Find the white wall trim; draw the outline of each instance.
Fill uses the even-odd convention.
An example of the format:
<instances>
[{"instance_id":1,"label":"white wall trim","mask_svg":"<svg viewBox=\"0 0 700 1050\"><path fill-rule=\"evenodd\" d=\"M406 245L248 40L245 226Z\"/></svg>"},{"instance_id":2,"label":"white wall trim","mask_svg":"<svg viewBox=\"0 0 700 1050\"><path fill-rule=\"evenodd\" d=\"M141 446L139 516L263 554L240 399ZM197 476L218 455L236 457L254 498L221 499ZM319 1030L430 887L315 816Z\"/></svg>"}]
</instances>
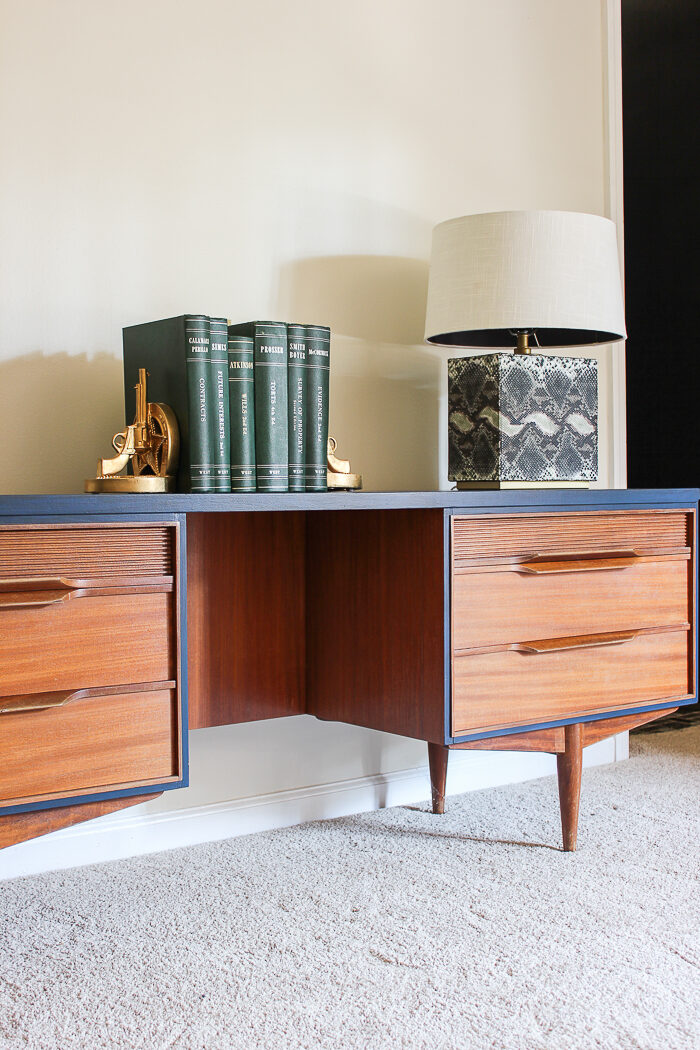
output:
<instances>
[{"instance_id":1,"label":"white wall trim","mask_svg":"<svg viewBox=\"0 0 700 1050\"><path fill-rule=\"evenodd\" d=\"M621 44L621 0L602 0L602 26L604 73L604 147L605 169L605 201L606 215L616 223L620 273L624 295L624 222L623 129ZM611 457L611 487L625 488L627 483L626 420L626 389L625 342L611 345L610 392L610 413L612 442ZM629 733L623 733L615 737L615 760L620 761L629 758Z\"/></svg>"},{"instance_id":2,"label":"white wall trim","mask_svg":"<svg viewBox=\"0 0 700 1050\"><path fill-rule=\"evenodd\" d=\"M0 853L0 880L122 859L296 825L313 820L336 818L385 808L425 802L430 792L427 766L398 771L172 811L149 813L139 806L81 824L7 848ZM447 795L497 787L555 774L555 757L537 753L456 751L449 758ZM616 761L616 738L610 738L585 749L583 765L590 766ZM556 786L552 782L552 812L558 814Z\"/></svg>"},{"instance_id":3,"label":"white wall trim","mask_svg":"<svg viewBox=\"0 0 700 1050\"><path fill-rule=\"evenodd\" d=\"M621 0L602 0L603 69L605 194L605 214L616 223L621 276L624 292L624 235L622 91L621 44ZM615 488L625 488L627 482L626 459L626 398L625 343L618 343L611 347L610 414L612 433L611 468L611 485Z\"/></svg>"},{"instance_id":4,"label":"white wall trim","mask_svg":"<svg viewBox=\"0 0 700 1050\"><path fill-rule=\"evenodd\" d=\"M617 248L620 264L620 278L624 295L624 196L622 122L622 19L621 0L602 0L603 96L604 163L606 163L606 214L617 226ZM613 488L626 488L628 481L627 452L627 376L624 365L624 342L611 344L611 397L610 414L613 446L611 483ZM630 733L619 733L615 738L615 762L630 758Z\"/></svg>"}]
</instances>

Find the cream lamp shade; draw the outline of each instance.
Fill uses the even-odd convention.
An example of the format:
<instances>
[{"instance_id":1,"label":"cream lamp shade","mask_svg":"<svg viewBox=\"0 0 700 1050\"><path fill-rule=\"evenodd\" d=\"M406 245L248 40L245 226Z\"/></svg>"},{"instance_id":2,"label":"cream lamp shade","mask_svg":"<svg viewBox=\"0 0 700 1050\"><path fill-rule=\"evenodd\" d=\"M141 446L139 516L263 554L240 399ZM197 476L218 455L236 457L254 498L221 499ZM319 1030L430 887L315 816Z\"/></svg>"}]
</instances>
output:
<instances>
[{"instance_id":1,"label":"cream lamp shade","mask_svg":"<svg viewBox=\"0 0 700 1050\"><path fill-rule=\"evenodd\" d=\"M427 305L425 339L434 344L468 347L513 348L517 331L534 331L540 347L564 347L600 344L623 339L626 335L615 226L610 220L593 214L559 211L506 211L459 217L439 224L434 228Z\"/></svg>"}]
</instances>

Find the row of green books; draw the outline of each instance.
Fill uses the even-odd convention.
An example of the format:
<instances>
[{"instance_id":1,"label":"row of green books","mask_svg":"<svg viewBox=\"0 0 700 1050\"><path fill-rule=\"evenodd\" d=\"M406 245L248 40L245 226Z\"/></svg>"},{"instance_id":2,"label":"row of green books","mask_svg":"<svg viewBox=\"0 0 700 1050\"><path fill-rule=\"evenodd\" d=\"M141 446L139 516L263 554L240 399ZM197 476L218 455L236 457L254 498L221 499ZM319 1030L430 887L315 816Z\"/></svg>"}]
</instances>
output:
<instances>
[{"instance_id":1,"label":"row of green books","mask_svg":"<svg viewBox=\"0 0 700 1050\"><path fill-rule=\"evenodd\" d=\"M123 328L123 344L126 418L134 418L134 390L140 367L148 369L148 400L169 404L177 416L180 432L180 455L177 490L202 493L326 491L327 485L327 457L330 351L330 329L324 326L261 321L229 325L227 319L190 314Z\"/></svg>"}]
</instances>

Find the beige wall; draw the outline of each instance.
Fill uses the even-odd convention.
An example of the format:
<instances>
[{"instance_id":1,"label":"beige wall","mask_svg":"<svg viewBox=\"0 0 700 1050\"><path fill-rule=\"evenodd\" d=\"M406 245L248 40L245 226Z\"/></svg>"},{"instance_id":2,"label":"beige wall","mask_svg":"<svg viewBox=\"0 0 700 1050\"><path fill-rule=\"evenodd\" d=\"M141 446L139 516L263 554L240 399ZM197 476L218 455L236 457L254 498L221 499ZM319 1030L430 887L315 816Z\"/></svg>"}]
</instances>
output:
<instances>
[{"instance_id":1,"label":"beige wall","mask_svg":"<svg viewBox=\"0 0 700 1050\"><path fill-rule=\"evenodd\" d=\"M607 190L602 0L97 0L0 0L0 492L78 491L122 424L121 326L189 311L226 314L236 321L265 316L330 323L333 330L331 429L370 488L433 488L440 480L439 418L444 374L444 352L421 345L431 227L443 219L480 210L555 208L604 212ZM131 824L122 837L125 852L177 844L209 826L201 815L228 800L269 799L282 792L293 817L267 816L269 822L337 813L346 784L370 783L374 805L387 797L384 778L425 765L425 747L417 742L302 717L191 733L192 787L137 808L166 833L145 825L139 847ZM67 862L55 835L14 848L5 870L17 873ZM461 769L479 771L465 786L549 771L533 755L525 773L510 755L479 762L468 752ZM611 420L607 360L603 368L601 483L609 478ZM308 785L326 785L342 781L319 810L291 802ZM95 846L101 860L113 855L114 831ZM167 824L183 808L198 819Z\"/></svg>"},{"instance_id":2,"label":"beige wall","mask_svg":"<svg viewBox=\"0 0 700 1050\"><path fill-rule=\"evenodd\" d=\"M236 320L270 316L330 323L334 333L331 428L371 488L432 488L438 483L438 399L444 355L421 345L430 229L439 220L478 210L543 207L603 212L605 197L601 0L199 0L0 0L0 241L2 256L0 287L0 492L77 491L123 420L120 355L121 326L187 311L222 313ZM602 477L607 477L608 418L604 418Z\"/></svg>"}]
</instances>

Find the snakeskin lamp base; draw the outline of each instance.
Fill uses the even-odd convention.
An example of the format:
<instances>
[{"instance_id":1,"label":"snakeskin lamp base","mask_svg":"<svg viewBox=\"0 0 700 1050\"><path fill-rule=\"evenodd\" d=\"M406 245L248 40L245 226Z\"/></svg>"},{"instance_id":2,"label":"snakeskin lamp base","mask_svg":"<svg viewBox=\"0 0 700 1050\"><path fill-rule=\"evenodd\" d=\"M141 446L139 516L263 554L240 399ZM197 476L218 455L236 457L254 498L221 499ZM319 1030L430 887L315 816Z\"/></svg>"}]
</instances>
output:
<instances>
[{"instance_id":1,"label":"snakeskin lamp base","mask_svg":"<svg viewBox=\"0 0 700 1050\"><path fill-rule=\"evenodd\" d=\"M597 361L593 359L525 354L495 353L448 360L448 419L449 435L448 476L451 481L476 483L517 482L526 483L589 482L597 479L598 457L598 416Z\"/></svg>"}]
</instances>

